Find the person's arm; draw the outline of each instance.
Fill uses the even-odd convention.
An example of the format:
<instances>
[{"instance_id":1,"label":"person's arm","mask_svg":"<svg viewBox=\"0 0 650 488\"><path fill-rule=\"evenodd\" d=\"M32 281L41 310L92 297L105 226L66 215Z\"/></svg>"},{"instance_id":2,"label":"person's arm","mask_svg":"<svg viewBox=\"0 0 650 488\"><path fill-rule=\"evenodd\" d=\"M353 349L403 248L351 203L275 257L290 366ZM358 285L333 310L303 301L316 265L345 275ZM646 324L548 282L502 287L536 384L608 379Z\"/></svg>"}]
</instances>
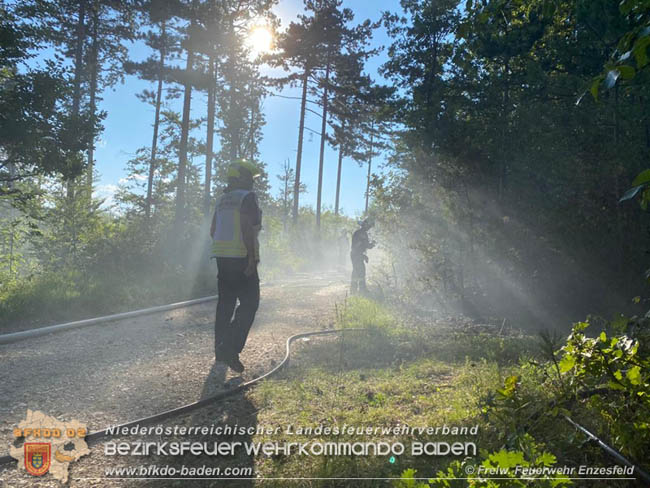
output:
<instances>
[{"instance_id":1,"label":"person's arm","mask_svg":"<svg viewBox=\"0 0 650 488\"><path fill-rule=\"evenodd\" d=\"M247 276L251 276L255 272L257 264L255 249L255 231L251 217L247 213L242 213L240 216L242 239L247 251L248 263L244 272Z\"/></svg>"},{"instance_id":2,"label":"person's arm","mask_svg":"<svg viewBox=\"0 0 650 488\"><path fill-rule=\"evenodd\" d=\"M375 245L370 242L368 234L365 231L362 237L362 241L364 250L364 252L369 249L373 247Z\"/></svg>"}]
</instances>

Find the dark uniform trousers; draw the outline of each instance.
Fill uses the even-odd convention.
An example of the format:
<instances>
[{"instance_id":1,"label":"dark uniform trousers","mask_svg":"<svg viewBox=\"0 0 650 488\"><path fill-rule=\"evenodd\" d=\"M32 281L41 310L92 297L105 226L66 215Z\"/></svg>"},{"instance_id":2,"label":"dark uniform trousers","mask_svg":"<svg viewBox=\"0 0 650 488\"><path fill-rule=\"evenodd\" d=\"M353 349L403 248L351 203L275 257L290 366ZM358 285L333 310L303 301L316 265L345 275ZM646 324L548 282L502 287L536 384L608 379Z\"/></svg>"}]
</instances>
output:
<instances>
[{"instance_id":1,"label":"dark uniform trousers","mask_svg":"<svg viewBox=\"0 0 650 488\"><path fill-rule=\"evenodd\" d=\"M352 269L351 280L351 293L355 294L359 292L362 293L366 293L367 291L365 277L366 279L365 260L365 256L362 254L351 254Z\"/></svg>"},{"instance_id":2,"label":"dark uniform trousers","mask_svg":"<svg viewBox=\"0 0 650 488\"><path fill-rule=\"evenodd\" d=\"M245 276L244 271L248 262L248 258L217 258L218 274L218 300L215 324L215 349L223 344L222 350L227 354L238 355L244 347L249 332L254 320L259 304L260 297L259 278L257 272L250 276ZM240 304L235 307L238 299Z\"/></svg>"}]
</instances>

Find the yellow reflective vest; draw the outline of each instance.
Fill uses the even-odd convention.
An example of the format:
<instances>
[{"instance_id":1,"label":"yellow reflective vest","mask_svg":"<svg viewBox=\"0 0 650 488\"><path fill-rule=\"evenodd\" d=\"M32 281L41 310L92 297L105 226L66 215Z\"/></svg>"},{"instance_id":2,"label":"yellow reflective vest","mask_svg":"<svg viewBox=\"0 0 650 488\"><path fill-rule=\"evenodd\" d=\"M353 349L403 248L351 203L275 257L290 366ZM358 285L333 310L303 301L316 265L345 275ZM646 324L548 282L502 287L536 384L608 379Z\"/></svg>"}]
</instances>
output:
<instances>
[{"instance_id":1,"label":"yellow reflective vest","mask_svg":"<svg viewBox=\"0 0 650 488\"><path fill-rule=\"evenodd\" d=\"M246 257L248 253L244 243L241 228L241 217L240 213L243 200L251 192L247 190L234 190L221 196L216 205L216 220L215 230L213 236L213 254L218 257Z\"/></svg>"}]
</instances>

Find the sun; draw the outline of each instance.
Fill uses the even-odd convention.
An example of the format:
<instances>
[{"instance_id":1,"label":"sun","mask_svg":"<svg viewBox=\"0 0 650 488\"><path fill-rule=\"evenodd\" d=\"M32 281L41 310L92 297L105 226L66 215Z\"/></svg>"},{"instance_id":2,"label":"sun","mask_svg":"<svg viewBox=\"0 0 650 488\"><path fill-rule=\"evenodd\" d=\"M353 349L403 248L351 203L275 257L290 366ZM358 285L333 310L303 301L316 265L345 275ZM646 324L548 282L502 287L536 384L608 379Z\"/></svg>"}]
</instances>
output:
<instances>
[{"instance_id":1,"label":"sun","mask_svg":"<svg viewBox=\"0 0 650 488\"><path fill-rule=\"evenodd\" d=\"M261 25L257 25L250 30L248 36L247 43L254 56L257 56L271 51L273 42L273 35L271 31L267 26Z\"/></svg>"}]
</instances>

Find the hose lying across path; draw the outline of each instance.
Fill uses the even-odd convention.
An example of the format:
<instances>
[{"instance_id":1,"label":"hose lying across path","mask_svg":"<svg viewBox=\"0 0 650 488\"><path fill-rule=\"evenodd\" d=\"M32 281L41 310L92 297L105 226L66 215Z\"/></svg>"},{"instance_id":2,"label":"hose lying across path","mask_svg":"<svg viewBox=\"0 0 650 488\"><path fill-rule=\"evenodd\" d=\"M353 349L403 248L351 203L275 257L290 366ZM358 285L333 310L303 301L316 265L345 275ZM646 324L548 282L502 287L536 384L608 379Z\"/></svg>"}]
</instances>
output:
<instances>
[{"instance_id":1,"label":"hose lying across path","mask_svg":"<svg viewBox=\"0 0 650 488\"><path fill-rule=\"evenodd\" d=\"M285 355L281 362L270 371L260 376L231 389L220 392L214 395L177 408L115 426L111 426L111 430L119 432L124 428L148 425L182 415L242 392L260 381L273 375L289 363L291 347L292 343L299 339L313 336L343 333L349 331L368 331L364 328L341 329L309 332L296 334L287 339ZM607 444L568 416L564 416L565 420L582 432L619 463L634 468L634 474L650 484L650 475L636 464L626 458L619 452ZM85 439L90 446L108 435L108 428L88 434ZM185 305L173 304L173 309L213 299L213 297L206 298L188 302L181 302ZM8 455L0 456L0 467L16 460ZM151 313L150 309L138 311L138 314ZM130 312L126 314L117 314L132 317L135 312ZM61 326L53 326L52 332L59 330ZM77 326L90 325L90 324L77 325Z\"/></svg>"},{"instance_id":2,"label":"hose lying across path","mask_svg":"<svg viewBox=\"0 0 650 488\"><path fill-rule=\"evenodd\" d=\"M190 306L216 300L216 295L191 300L137 310L70 322L12 333L0 335L0 344L6 344L37 337L57 332L109 322L151 314Z\"/></svg>"},{"instance_id":3,"label":"hose lying across path","mask_svg":"<svg viewBox=\"0 0 650 488\"><path fill-rule=\"evenodd\" d=\"M33 329L0 335L0 344L7 344L41 336L53 333L77 328L84 327L131 318L187 307L212 301L217 300L217 295L213 295L195 299L157 306L126 312L86 319ZM273 286L276 282L261 282L259 286Z\"/></svg>"},{"instance_id":4,"label":"hose lying across path","mask_svg":"<svg viewBox=\"0 0 650 488\"><path fill-rule=\"evenodd\" d=\"M138 425L143 426L150 425L157 422L161 422L170 418L185 414L208 405L222 400L228 397L244 391L250 387L264 379L269 377L277 372L289 363L291 346L292 342L302 338L313 336L343 333L349 331L365 331L368 329L358 328L341 329L318 331L295 334L287 339L286 344L285 356L280 363L268 372L260 376L231 389L226 390L209 397L170 410L115 426L111 426L111 430L120 431L124 428L128 428ZM86 442L91 445L95 443L107 435L108 429L104 429L90 433L85 438ZM8 455L0 456L0 466L17 460Z\"/></svg>"}]
</instances>

